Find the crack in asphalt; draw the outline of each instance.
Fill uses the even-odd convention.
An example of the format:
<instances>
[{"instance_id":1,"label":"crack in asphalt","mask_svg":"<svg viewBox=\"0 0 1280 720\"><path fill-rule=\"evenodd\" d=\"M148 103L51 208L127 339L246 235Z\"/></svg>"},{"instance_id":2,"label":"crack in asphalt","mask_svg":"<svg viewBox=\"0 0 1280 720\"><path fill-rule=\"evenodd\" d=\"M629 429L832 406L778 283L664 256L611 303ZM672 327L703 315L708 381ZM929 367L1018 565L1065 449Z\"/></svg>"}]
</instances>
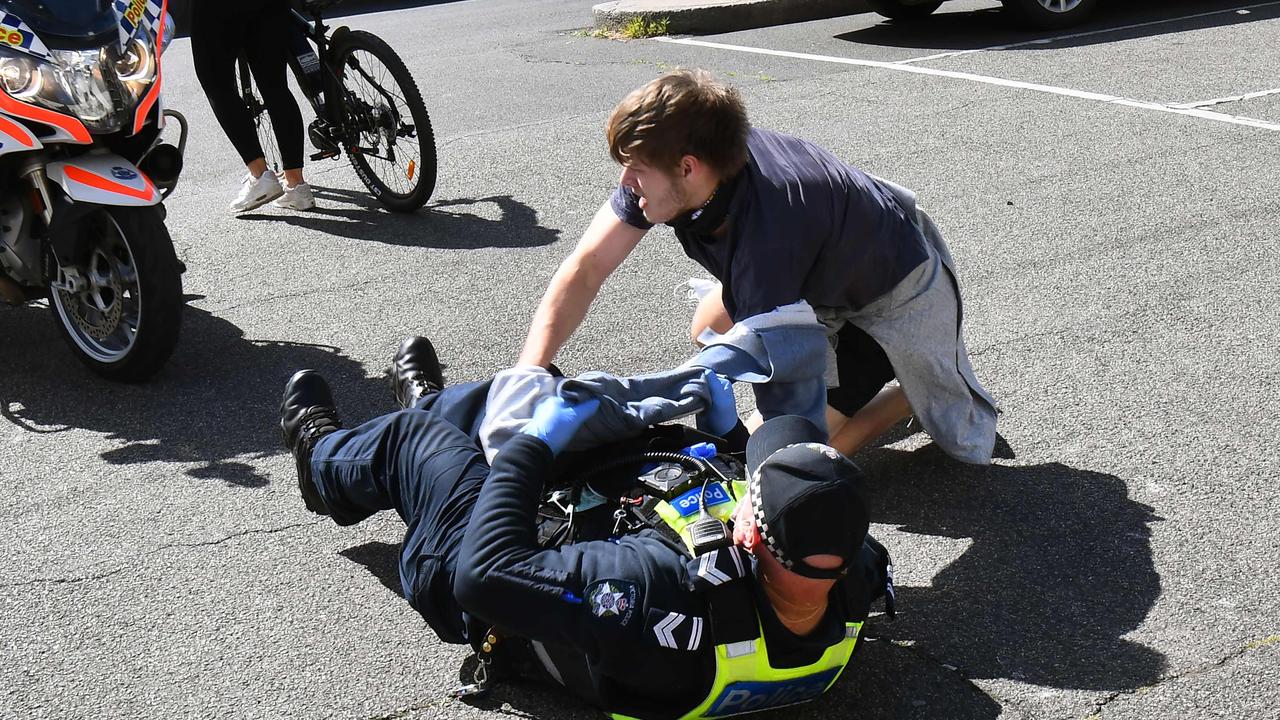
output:
<instances>
[{"instance_id":1,"label":"crack in asphalt","mask_svg":"<svg viewBox=\"0 0 1280 720\"><path fill-rule=\"evenodd\" d=\"M1084 720L1100 720L1107 706L1123 696L1144 693L1171 682L1208 673L1220 668L1254 650L1273 645L1280 644L1280 634L1272 634L1261 638L1249 641L1239 648L1220 659L1198 665L1181 672L1169 674L1158 679L1154 682L1137 688L1119 691L1112 693L1096 703L1093 711Z\"/></svg>"},{"instance_id":2,"label":"crack in asphalt","mask_svg":"<svg viewBox=\"0 0 1280 720\"><path fill-rule=\"evenodd\" d=\"M997 703L1001 708L1003 717L1003 711L1012 711L1024 720L1031 717L1026 711L1019 707L1017 702L992 695L981 688L958 667L945 662L926 651L921 649L913 642L898 640L884 640L896 647L906 651L927 664L932 664L952 674L973 692Z\"/></svg>"},{"instance_id":3,"label":"crack in asphalt","mask_svg":"<svg viewBox=\"0 0 1280 720\"><path fill-rule=\"evenodd\" d=\"M162 545L151 551L137 557L134 561L105 572L78 577L62 578L41 578L13 583L0 583L0 589L9 589L39 585L53 585L86 582L100 580L121 573L145 559L174 548L191 548L215 546L235 539L253 535L262 535L279 533L294 529L313 526L323 523L326 518L319 518L312 521L292 524L273 528L260 528L247 530L214 540L194 543L179 543Z\"/></svg>"},{"instance_id":4,"label":"crack in asphalt","mask_svg":"<svg viewBox=\"0 0 1280 720\"><path fill-rule=\"evenodd\" d=\"M205 547L218 545L231 540L251 535L273 534L297 528L313 526L324 522L325 518L319 519L307 522L297 523L276 528L262 528L248 530L230 535L216 540L193 543L179 543L163 545L146 555L152 555L164 550L175 548L186 548Z\"/></svg>"},{"instance_id":5,"label":"crack in asphalt","mask_svg":"<svg viewBox=\"0 0 1280 720\"><path fill-rule=\"evenodd\" d=\"M530 64L542 64L565 65L576 67L586 67L594 64L582 61L578 61L540 57L532 54L521 52L512 52L511 54L516 58ZM623 63L616 61L608 64L618 65Z\"/></svg>"},{"instance_id":6,"label":"crack in asphalt","mask_svg":"<svg viewBox=\"0 0 1280 720\"><path fill-rule=\"evenodd\" d=\"M43 584L68 584L100 580L120 573L127 569L128 566L123 566L101 573L81 577L61 578L41 578L14 583L8 583L0 584L0 589L7 589L31 586Z\"/></svg>"},{"instance_id":7,"label":"crack in asphalt","mask_svg":"<svg viewBox=\"0 0 1280 720\"><path fill-rule=\"evenodd\" d=\"M545 120L540 120L465 133L451 136L438 140L438 147L445 147L454 143L459 142L497 133L501 133L533 127L569 121L575 121L586 117L603 114L591 112L567 115Z\"/></svg>"},{"instance_id":8,"label":"crack in asphalt","mask_svg":"<svg viewBox=\"0 0 1280 720\"><path fill-rule=\"evenodd\" d=\"M402 275L399 271L370 278L365 278L342 285L323 285L304 289L297 291L264 296L225 306L218 306L201 309L213 315L218 315L229 311L252 307L286 299L296 299L353 289L365 284L385 281Z\"/></svg>"},{"instance_id":9,"label":"crack in asphalt","mask_svg":"<svg viewBox=\"0 0 1280 720\"><path fill-rule=\"evenodd\" d=\"M410 717L411 713L432 708L439 704L439 701L432 701L424 704L416 705L395 709L388 713L370 716L362 720L399 720Z\"/></svg>"}]
</instances>

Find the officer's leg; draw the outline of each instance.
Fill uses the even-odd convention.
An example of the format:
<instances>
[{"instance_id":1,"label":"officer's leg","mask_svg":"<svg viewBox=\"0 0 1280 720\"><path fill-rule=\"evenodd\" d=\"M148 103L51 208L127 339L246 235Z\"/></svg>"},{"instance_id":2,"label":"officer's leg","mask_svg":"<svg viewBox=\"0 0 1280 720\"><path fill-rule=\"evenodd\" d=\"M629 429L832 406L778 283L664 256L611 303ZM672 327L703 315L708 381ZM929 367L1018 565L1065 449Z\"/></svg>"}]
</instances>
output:
<instances>
[{"instance_id":1,"label":"officer's leg","mask_svg":"<svg viewBox=\"0 0 1280 720\"><path fill-rule=\"evenodd\" d=\"M432 489L440 474L487 474L487 466L474 442L449 423L420 410L402 410L369 421L355 428L331 433L317 443L311 461L313 480L335 522L344 525L354 524L382 510L395 509L408 525L428 508ZM450 461L441 465L442 456Z\"/></svg>"},{"instance_id":2,"label":"officer's leg","mask_svg":"<svg viewBox=\"0 0 1280 720\"><path fill-rule=\"evenodd\" d=\"M465 641L461 611L452 595L452 576L458 548L489 468L478 446L455 426L437 416L421 410L411 409L385 415L351 430L339 430L319 441L312 459L313 479L336 523L353 524L381 510L396 509L407 526L400 559L400 572L403 595L445 642L460 643Z\"/></svg>"}]
</instances>

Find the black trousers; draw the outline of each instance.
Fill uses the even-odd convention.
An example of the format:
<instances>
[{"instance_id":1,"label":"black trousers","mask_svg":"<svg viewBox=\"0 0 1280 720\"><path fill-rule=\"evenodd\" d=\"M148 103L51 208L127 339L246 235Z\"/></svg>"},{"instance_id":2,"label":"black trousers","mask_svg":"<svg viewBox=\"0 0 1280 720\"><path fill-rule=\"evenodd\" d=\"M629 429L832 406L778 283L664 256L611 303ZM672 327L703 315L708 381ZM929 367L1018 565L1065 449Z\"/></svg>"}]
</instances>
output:
<instances>
[{"instance_id":1,"label":"black trousers","mask_svg":"<svg viewBox=\"0 0 1280 720\"><path fill-rule=\"evenodd\" d=\"M837 332L835 349L840 387L827 390L828 405L846 416L851 416L873 399L887 383L895 379L895 372L883 348L870 336L852 323L847 323Z\"/></svg>"},{"instance_id":2,"label":"black trousers","mask_svg":"<svg viewBox=\"0 0 1280 720\"><path fill-rule=\"evenodd\" d=\"M453 596L453 583L460 544L489 468L481 450L470 432L479 422L490 383L458 384L424 397L417 407L381 416L356 427L332 432L317 443L311 458L312 479L334 520L341 525L353 525L383 510L395 510L407 525L399 561L403 595L446 643L462 643L468 640L468 618Z\"/></svg>"},{"instance_id":3,"label":"black trousers","mask_svg":"<svg viewBox=\"0 0 1280 720\"><path fill-rule=\"evenodd\" d=\"M199 81L222 128L245 163L264 156L253 122L241 98L234 71L238 56L244 54L268 112L280 151L283 169L300 169L303 165L303 123L300 110L287 82L288 35L291 31L288 0L194 0L192 11L192 47L194 64Z\"/></svg>"}]
</instances>

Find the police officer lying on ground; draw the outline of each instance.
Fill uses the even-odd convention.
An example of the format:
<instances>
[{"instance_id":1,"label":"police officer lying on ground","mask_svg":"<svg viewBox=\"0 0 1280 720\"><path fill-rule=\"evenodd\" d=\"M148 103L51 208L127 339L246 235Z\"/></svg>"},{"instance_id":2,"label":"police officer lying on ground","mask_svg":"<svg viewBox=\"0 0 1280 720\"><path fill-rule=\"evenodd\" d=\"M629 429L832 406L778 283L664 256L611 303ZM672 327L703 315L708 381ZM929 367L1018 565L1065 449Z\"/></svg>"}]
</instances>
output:
<instances>
[{"instance_id":1,"label":"police officer lying on ground","mask_svg":"<svg viewBox=\"0 0 1280 720\"><path fill-rule=\"evenodd\" d=\"M961 300L954 264L941 234L907 190L853 168L822 148L801 139L751 127L739 93L701 71L678 70L663 75L630 93L614 110L605 128L610 154L623 167L618 186L551 281L535 315L518 363L546 366L579 325L604 282L656 223L671 227L684 252L720 283L702 299L690 332L699 343L706 328L722 334L750 319L802 301L814 310L834 349L833 364L820 334L812 373L830 381L813 391L815 403L827 400L826 421L834 448L851 455L900 420L914 414L941 449L961 461L988 464L996 438L996 407L973 373L961 334ZM724 367L712 367L719 375L732 375Z\"/></svg>"},{"instance_id":2,"label":"police officer lying on ground","mask_svg":"<svg viewBox=\"0 0 1280 720\"><path fill-rule=\"evenodd\" d=\"M742 484L730 542L697 557L660 528L631 526L559 545L543 546L538 537L539 511L567 458L560 452L599 405L599 399L571 405L555 394L539 402L531 420L487 463L474 434L481 423L489 381L444 387L439 364L429 341L414 337L402 344L393 364L392 385L403 410L343 430L329 388L315 371L300 371L286 385L281 411L285 443L296 458L300 492L308 508L347 526L383 510L396 509L407 525L399 568L405 597L445 642L472 644L486 668L497 651L519 648L540 674L608 712L642 718L726 715L812 699L831 686L849 660L871 602L889 586L888 553L867 535L868 515L859 491L860 472L849 460L818 442L824 433L805 419L787 415L766 422L751 438L745 452L750 481ZM652 429L649 441L667 434L674 447L700 436L690 427L664 426ZM620 451L612 446L577 458L598 469Z\"/></svg>"}]
</instances>

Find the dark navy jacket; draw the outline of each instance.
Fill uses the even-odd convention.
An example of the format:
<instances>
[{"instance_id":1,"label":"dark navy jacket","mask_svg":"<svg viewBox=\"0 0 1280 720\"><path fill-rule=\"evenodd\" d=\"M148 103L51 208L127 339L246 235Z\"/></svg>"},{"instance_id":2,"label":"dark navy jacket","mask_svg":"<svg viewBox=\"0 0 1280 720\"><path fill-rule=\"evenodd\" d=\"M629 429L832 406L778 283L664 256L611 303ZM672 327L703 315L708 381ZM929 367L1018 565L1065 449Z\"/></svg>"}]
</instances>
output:
<instances>
[{"instance_id":1,"label":"dark navy jacket","mask_svg":"<svg viewBox=\"0 0 1280 720\"><path fill-rule=\"evenodd\" d=\"M874 178L846 164L822 148L804 140L771 131L751 129L748 136L748 162L734 186L725 232L714 235L675 230L686 254L722 283L725 306L734 322L804 299L815 308L861 308L890 290L927 258L925 239L889 189ZM651 227L641 212L636 195L620 186L610 201L619 219L642 230Z\"/></svg>"}]
</instances>

